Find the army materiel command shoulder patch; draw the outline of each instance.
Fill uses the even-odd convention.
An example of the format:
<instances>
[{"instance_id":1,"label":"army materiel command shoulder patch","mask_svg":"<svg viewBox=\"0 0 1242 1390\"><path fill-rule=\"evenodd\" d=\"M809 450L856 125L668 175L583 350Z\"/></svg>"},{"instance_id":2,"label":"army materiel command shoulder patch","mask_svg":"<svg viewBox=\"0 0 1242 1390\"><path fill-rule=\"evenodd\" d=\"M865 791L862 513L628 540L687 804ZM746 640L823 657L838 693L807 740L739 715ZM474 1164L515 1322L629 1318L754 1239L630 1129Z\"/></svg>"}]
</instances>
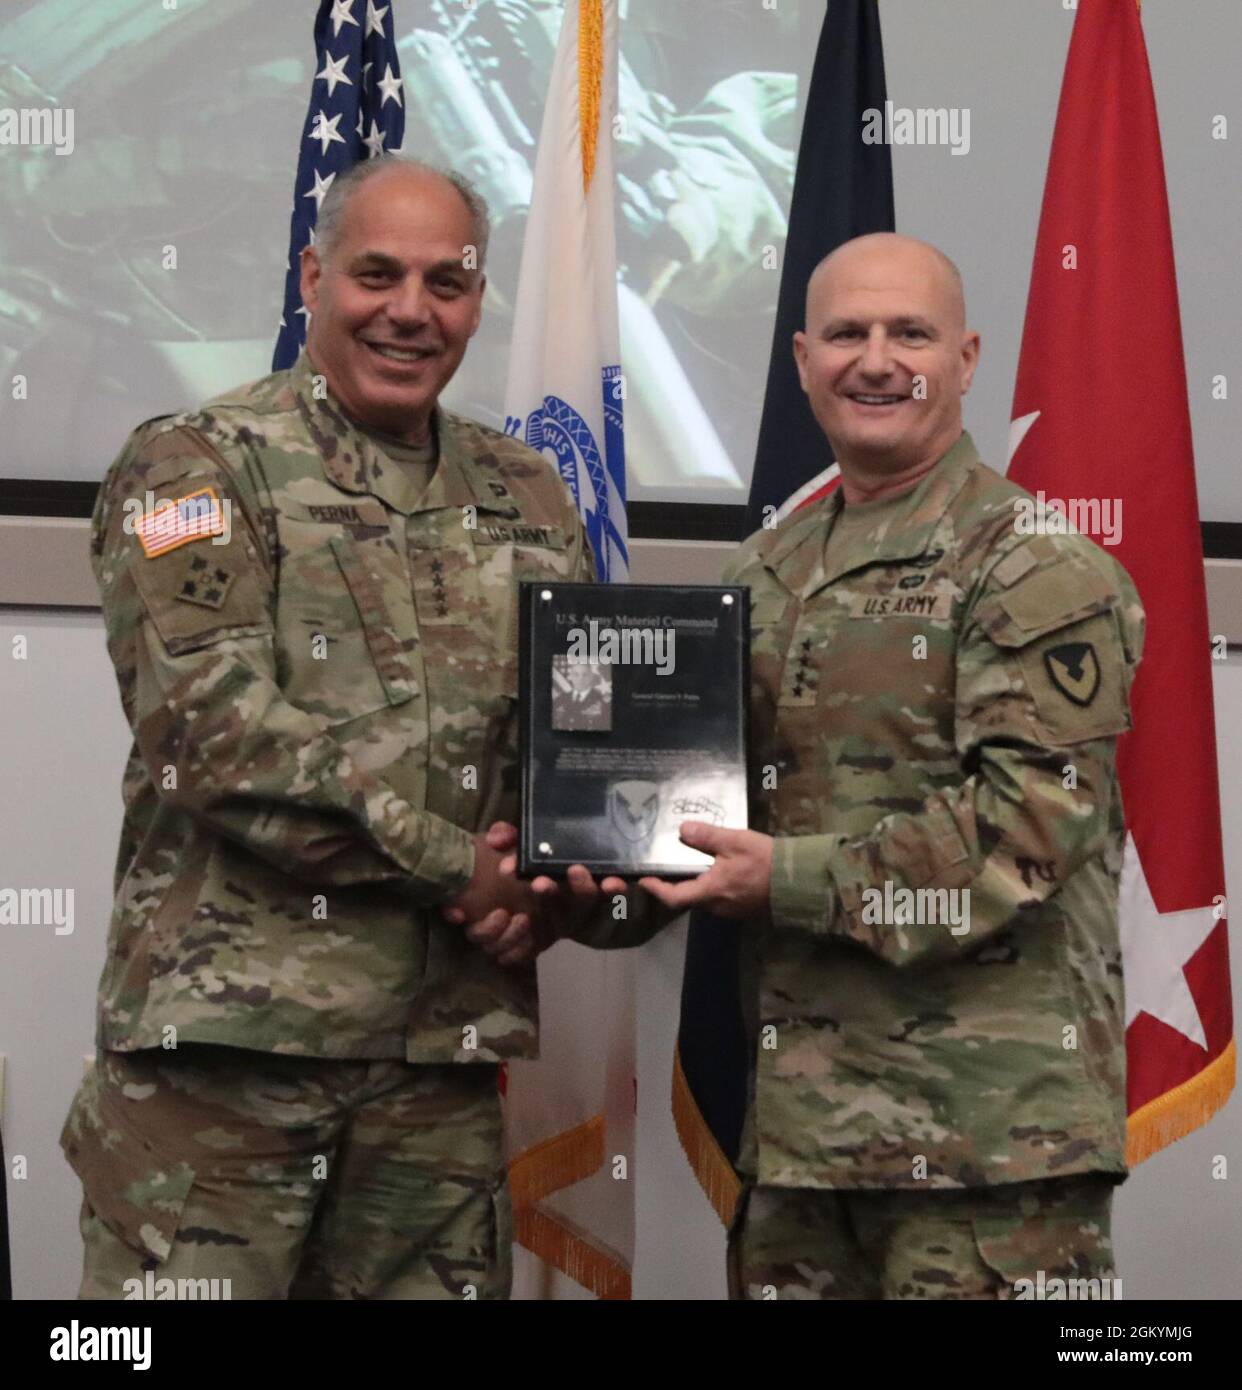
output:
<instances>
[{"instance_id":1,"label":"army materiel command shoulder patch","mask_svg":"<svg viewBox=\"0 0 1242 1390\"><path fill-rule=\"evenodd\" d=\"M195 555L191 561L184 580L176 595L177 599L218 611L223 607L234 581L234 576L229 570L202 555Z\"/></svg>"},{"instance_id":2,"label":"army materiel command shoulder patch","mask_svg":"<svg viewBox=\"0 0 1242 1390\"><path fill-rule=\"evenodd\" d=\"M146 558L151 559L185 544L224 533L225 525L221 504L213 488L205 487L176 500L163 503L137 521L133 527L142 545Z\"/></svg>"},{"instance_id":3,"label":"army materiel command shoulder patch","mask_svg":"<svg viewBox=\"0 0 1242 1390\"><path fill-rule=\"evenodd\" d=\"M1097 694L1100 684L1100 669L1094 646L1083 642L1068 642L1046 649L1043 654L1044 665L1054 686L1074 704L1084 707L1089 706Z\"/></svg>"}]
</instances>

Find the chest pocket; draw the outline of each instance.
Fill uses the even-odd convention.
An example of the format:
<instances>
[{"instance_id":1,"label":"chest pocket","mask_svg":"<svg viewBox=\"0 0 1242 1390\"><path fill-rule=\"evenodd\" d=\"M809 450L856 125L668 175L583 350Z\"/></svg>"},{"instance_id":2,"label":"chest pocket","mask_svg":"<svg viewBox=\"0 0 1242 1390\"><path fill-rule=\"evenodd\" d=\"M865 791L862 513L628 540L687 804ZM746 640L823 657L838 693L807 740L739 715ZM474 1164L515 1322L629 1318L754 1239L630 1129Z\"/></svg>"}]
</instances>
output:
<instances>
[{"instance_id":1,"label":"chest pocket","mask_svg":"<svg viewBox=\"0 0 1242 1390\"><path fill-rule=\"evenodd\" d=\"M750 586L749 624L751 693L752 712L762 711L769 722L780 695L786 655L790 644L790 631L797 614L797 605L784 590L776 591L765 585Z\"/></svg>"},{"instance_id":2,"label":"chest pocket","mask_svg":"<svg viewBox=\"0 0 1242 1390\"><path fill-rule=\"evenodd\" d=\"M290 701L335 725L409 702L418 692L409 654L417 633L406 570L386 531L337 532L324 537L311 532L305 537L318 543L293 545L282 562L278 619L282 659L281 684Z\"/></svg>"},{"instance_id":3,"label":"chest pocket","mask_svg":"<svg viewBox=\"0 0 1242 1390\"><path fill-rule=\"evenodd\" d=\"M804 602L797 628L790 633L779 696L781 709L834 707L839 713L846 702L880 711L887 708L898 712L898 723L903 725L916 705L931 713L932 693L953 688L952 660L959 619L956 608L959 592L951 576L939 567L880 562L858 569L833 582Z\"/></svg>"}]
</instances>

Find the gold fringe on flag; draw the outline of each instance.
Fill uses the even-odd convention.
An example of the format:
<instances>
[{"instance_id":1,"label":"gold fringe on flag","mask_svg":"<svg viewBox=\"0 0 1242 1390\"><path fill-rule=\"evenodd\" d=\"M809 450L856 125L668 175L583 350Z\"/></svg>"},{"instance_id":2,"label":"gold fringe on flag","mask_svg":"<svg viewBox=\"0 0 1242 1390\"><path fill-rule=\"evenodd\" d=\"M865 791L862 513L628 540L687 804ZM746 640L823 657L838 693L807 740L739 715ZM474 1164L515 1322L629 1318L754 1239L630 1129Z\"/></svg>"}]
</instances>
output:
<instances>
[{"instance_id":1,"label":"gold fringe on flag","mask_svg":"<svg viewBox=\"0 0 1242 1390\"><path fill-rule=\"evenodd\" d=\"M509 1163L509 1185L512 1204L515 1210L533 1206L545 1196L584 1179L603 1166L605 1143L605 1115L600 1113L578 1125L531 1146L512 1158Z\"/></svg>"},{"instance_id":2,"label":"gold fringe on flag","mask_svg":"<svg viewBox=\"0 0 1242 1390\"><path fill-rule=\"evenodd\" d=\"M1205 1123L1223 1107L1234 1087L1236 1071L1236 1041L1231 1039L1226 1049L1191 1079L1149 1102L1129 1117L1127 1129L1127 1163L1135 1166Z\"/></svg>"},{"instance_id":3,"label":"gold fringe on flag","mask_svg":"<svg viewBox=\"0 0 1242 1390\"><path fill-rule=\"evenodd\" d=\"M700 1111L683 1071L678 1048L675 1052L672 1085L672 1113L679 1138L695 1176L711 1204L726 1227L731 1224L741 1190L741 1183L732 1165L721 1149Z\"/></svg>"},{"instance_id":4,"label":"gold fringe on flag","mask_svg":"<svg viewBox=\"0 0 1242 1390\"><path fill-rule=\"evenodd\" d=\"M579 0L578 68L580 139L583 185L584 191L589 189L595 167L604 62L604 52L602 0Z\"/></svg>"},{"instance_id":5,"label":"gold fringe on flag","mask_svg":"<svg viewBox=\"0 0 1242 1390\"><path fill-rule=\"evenodd\" d=\"M603 1166L605 1154L606 1115L600 1113L577 1125L528 1148L509 1161L509 1183L516 1240L532 1253L604 1300L630 1299L631 1282L630 1268L620 1255L595 1241L565 1219L537 1206L542 1198L591 1176Z\"/></svg>"},{"instance_id":6,"label":"gold fringe on flag","mask_svg":"<svg viewBox=\"0 0 1242 1390\"><path fill-rule=\"evenodd\" d=\"M631 1271L626 1261L614 1251L591 1240L572 1223L541 1208L531 1206L514 1211L514 1233L520 1244L603 1300L629 1300L631 1296Z\"/></svg>"}]
</instances>

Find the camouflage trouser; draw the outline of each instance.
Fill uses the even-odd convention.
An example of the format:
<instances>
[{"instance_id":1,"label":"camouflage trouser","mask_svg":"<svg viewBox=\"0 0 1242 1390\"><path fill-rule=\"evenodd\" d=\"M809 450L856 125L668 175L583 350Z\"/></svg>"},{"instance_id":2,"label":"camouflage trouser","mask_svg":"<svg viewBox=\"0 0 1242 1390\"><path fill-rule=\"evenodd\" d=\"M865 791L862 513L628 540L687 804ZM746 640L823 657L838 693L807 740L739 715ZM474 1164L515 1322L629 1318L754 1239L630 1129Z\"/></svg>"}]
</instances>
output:
<instances>
[{"instance_id":1,"label":"camouflage trouser","mask_svg":"<svg viewBox=\"0 0 1242 1390\"><path fill-rule=\"evenodd\" d=\"M505 1176L496 1066L307 1059L192 1044L174 1052L102 1053L76 1096L61 1142L85 1189L81 1226L86 1249L81 1298L114 1299L173 1289L182 1297L222 1296L200 1281L227 1280L231 1298L507 1298L511 1280L511 1218Z\"/></svg>"},{"instance_id":2,"label":"camouflage trouser","mask_svg":"<svg viewBox=\"0 0 1242 1390\"><path fill-rule=\"evenodd\" d=\"M1111 1205L1114 1181L1105 1175L1090 1174L973 1190L933 1191L809 1190L761 1186L745 1188L729 1234L728 1260L731 1298L868 1299L1006 1299L1026 1295L1020 1280L1059 1279L1112 1280ZM1083 1297L1099 1297L1106 1286L1079 1285Z\"/></svg>"}]
</instances>

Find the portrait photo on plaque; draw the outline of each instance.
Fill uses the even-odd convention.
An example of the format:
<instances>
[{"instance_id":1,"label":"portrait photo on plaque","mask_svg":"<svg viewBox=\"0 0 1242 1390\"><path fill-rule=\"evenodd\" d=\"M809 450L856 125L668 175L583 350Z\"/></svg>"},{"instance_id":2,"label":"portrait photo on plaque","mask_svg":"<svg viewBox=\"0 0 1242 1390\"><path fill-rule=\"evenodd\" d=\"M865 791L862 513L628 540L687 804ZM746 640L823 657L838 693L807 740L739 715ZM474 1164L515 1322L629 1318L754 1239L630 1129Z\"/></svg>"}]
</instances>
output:
<instances>
[{"instance_id":1,"label":"portrait photo on plaque","mask_svg":"<svg viewBox=\"0 0 1242 1390\"><path fill-rule=\"evenodd\" d=\"M606 733L611 731L612 688L611 667L594 661L573 661L568 654L557 654L552 657L551 723L555 731L589 731Z\"/></svg>"}]
</instances>

